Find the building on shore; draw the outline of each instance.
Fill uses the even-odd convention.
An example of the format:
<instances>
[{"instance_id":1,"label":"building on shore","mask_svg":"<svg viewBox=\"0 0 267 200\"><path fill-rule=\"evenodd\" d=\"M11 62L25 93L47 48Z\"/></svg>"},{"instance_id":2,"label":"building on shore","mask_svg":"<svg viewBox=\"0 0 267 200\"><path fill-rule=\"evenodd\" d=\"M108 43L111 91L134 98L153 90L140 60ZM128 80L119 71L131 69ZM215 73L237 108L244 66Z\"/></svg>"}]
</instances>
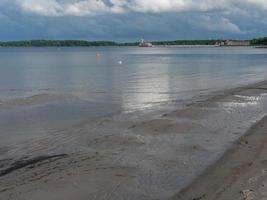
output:
<instances>
[{"instance_id":1,"label":"building on shore","mask_svg":"<svg viewBox=\"0 0 267 200\"><path fill-rule=\"evenodd\" d=\"M224 46L248 46L250 45L250 41L244 40L227 40L219 42L215 45Z\"/></svg>"}]
</instances>

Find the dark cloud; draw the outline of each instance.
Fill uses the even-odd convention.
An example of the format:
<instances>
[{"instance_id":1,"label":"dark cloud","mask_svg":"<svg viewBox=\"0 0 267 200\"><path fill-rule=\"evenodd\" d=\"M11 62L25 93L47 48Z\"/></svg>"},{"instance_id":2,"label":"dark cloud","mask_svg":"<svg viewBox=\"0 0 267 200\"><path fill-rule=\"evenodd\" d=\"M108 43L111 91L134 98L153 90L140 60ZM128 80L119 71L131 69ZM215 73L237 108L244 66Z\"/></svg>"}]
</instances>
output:
<instances>
[{"instance_id":1,"label":"dark cloud","mask_svg":"<svg viewBox=\"0 0 267 200\"><path fill-rule=\"evenodd\" d=\"M80 4L81 1L65 0L58 1L54 0L28 0L10 1L2 0L0 3L0 40L42 39L78 39L99 40L136 41L143 37L148 40L198 39L217 38L250 38L264 36L267 30L265 1L257 0L252 4L250 0L238 1L245 2L238 7L230 7L232 2L236 1L227 0L209 4L210 0L192 0L191 4L187 4L181 7L177 4L170 7L172 0L167 0L167 3L162 0L146 0L151 4L144 4L143 1L134 0L127 4L120 2L127 2L129 1L111 0L100 1L96 6L91 8L89 5L97 1L94 0L83 0L84 4ZM203 2L199 5L194 5L192 2ZM97 12L99 5L101 9ZM254 6L249 8L250 4ZM221 3L225 1L225 5Z\"/></svg>"}]
</instances>

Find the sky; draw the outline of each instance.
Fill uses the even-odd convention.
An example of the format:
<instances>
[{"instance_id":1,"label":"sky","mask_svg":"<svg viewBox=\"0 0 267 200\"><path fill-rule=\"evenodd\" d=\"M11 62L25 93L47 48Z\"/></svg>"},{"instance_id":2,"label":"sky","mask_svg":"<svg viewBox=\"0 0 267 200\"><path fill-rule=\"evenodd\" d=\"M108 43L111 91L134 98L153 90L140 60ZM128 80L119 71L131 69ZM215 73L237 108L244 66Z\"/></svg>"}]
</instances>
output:
<instances>
[{"instance_id":1,"label":"sky","mask_svg":"<svg viewBox=\"0 0 267 200\"><path fill-rule=\"evenodd\" d=\"M206 39L247 39L267 36L267 0L0 0L0 40L4 41L11 40L46 39L74 39L97 40L111 40L120 42L135 41L142 39L151 40Z\"/></svg>"}]
</instances>

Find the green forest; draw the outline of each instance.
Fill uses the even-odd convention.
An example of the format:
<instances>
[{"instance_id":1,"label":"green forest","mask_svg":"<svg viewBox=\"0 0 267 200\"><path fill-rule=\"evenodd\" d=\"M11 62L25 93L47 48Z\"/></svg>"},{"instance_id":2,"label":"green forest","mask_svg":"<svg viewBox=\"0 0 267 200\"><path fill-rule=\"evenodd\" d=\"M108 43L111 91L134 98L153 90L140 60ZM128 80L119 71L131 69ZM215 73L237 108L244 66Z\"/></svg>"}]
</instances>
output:
<instances>
[{"instance_id":1,"label":"green forest","mask_svg":"<svg viewBox=\"0 0 267 200\"><path fill-rule=\"evenodd\" d=\"M267 45L267 37L262 38L256 39L251 40L251 45Z\"/></svg>"},{"instance_id":2,"label":"green forest","mask_svg":"<svg viewBox=\"0 0 267 200\"><path fill-rule=\"evenodd\" d=\"M118 44L114 42L110 41L95 41L89 42L91 41L77 40L31 40L27 41L16 41L0 42L0 46L5 47L77 47L81 47L100 46L117 46Z\"/></svg>"},{"instance_id":3,"label":"green forest","mask_svg":"<svg viewBox=\"0 0 267 200\"><path fill-rule=\"evenodd\" d=\"M101 46L138 46L139 42L119 43L111 41L96 41L76 40L27 40L23 41L6 41L0 42L0 47L82 47ZM224 41L222 40L177 40L173 41L152 41L151 43L154 45L214 45L219 42ZM251 45L267 45L267 37L263 38L261 38L250 40Z\"/></svg>"}]
</instances>

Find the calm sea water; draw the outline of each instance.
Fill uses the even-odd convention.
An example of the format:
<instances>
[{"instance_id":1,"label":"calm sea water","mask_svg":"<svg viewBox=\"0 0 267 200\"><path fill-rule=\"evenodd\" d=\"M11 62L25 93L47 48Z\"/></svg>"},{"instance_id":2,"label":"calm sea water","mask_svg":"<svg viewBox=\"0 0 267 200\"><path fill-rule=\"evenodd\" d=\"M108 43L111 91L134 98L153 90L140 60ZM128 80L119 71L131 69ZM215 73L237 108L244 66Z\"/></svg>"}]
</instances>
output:
<instances>
[{"instance_id":1,"label":"calm sea water","mask_svg":"<svg viewBox=\"0 0 267 200\"><path fill-rule=\"evenodd\" d=\"M98 48L0 48L0 100L5 99L23 97L43 93L53 93L76 97L82 100L99 103L112 104L116 105L123 110L142 109L146 107L151 107L154 103L167 102L171 100L183 99L192 96L197 95L202 91L212 91L263 80L267 78L267 49L243 48L153 48L102 47Z\"/></svg>"},{"instance_id":2,"label":"calm sea water","mask_svg":"<svg viewBox=\"0 0 267 200\"><path fill-rule=\"evenodd\" d=\"M217 47L195 48L160 47L154 48L121 47L100 47L96 48L0 48L0 100L6 100L31 96L37 94L59 94L65 97L64 103L54 104L44 107L5 109L0 110L0 118L1 134L7 137L9 132L15 132L19 129L32 131L62 126L70 125L85 118L97 117L116 112L128 112L147 109L156 109L160 105L169 103L175 100L182 100L215 91L255 82L267 79L267 49L245 48L221 48Z\"/></svg>"}]
</instances>

